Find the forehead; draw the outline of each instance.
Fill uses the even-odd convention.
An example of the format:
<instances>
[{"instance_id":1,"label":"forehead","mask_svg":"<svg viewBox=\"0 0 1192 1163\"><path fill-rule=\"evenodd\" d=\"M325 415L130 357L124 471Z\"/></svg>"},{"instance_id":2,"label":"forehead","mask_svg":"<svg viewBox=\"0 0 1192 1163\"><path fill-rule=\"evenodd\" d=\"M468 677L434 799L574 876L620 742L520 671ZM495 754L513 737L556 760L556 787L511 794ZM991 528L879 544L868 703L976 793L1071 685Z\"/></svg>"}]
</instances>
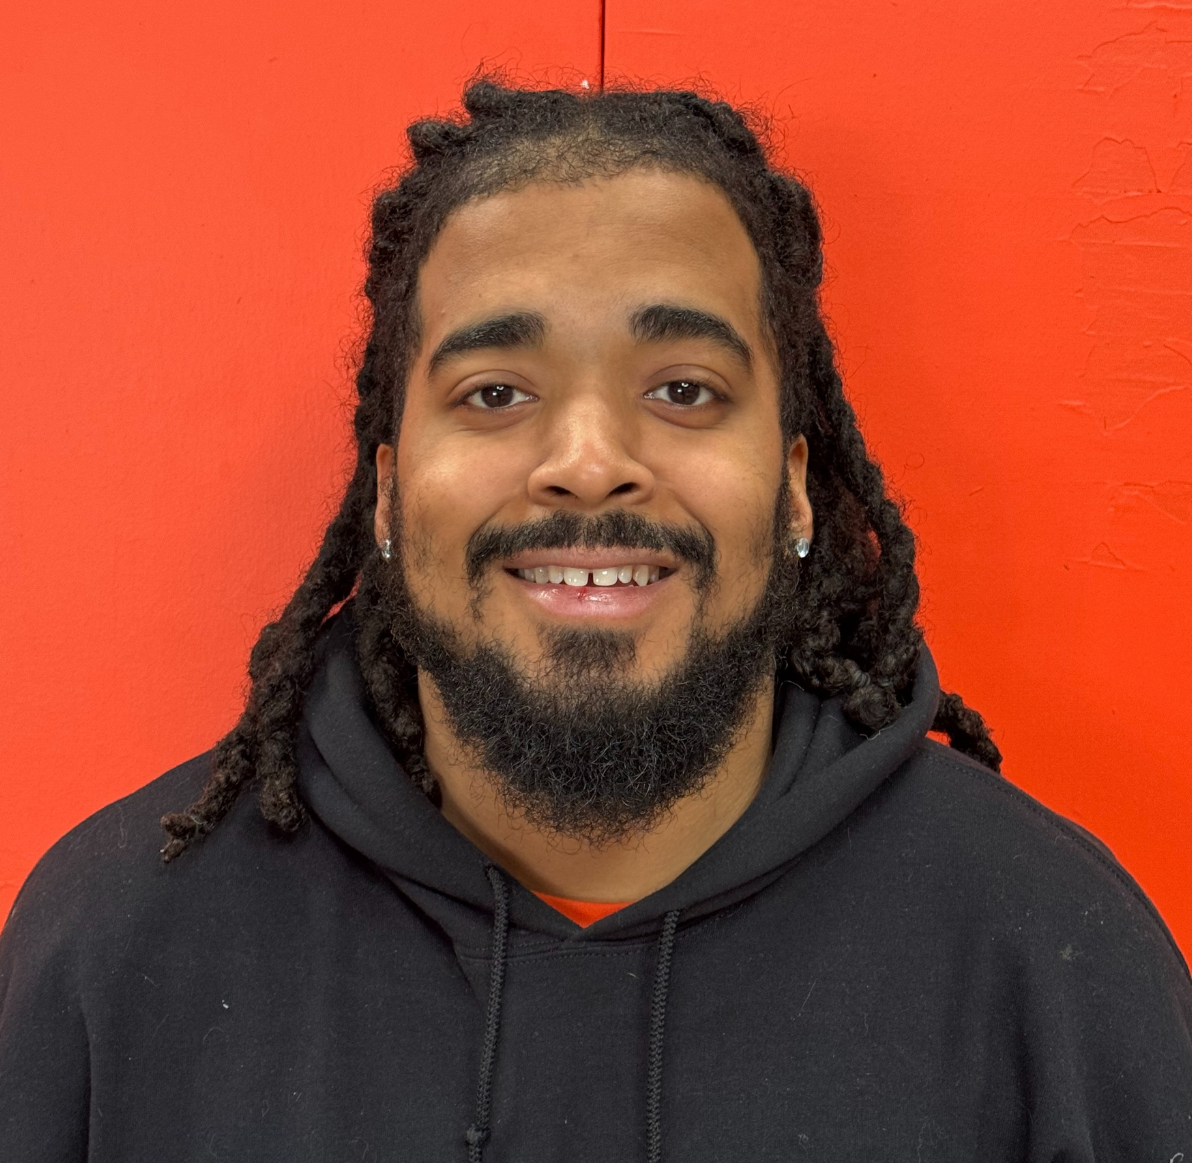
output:
<instances>
[{"instance_id":1,"label":"forehead","mask_svg":"<svg viewBox=\"0 0 1192 1163\"><path fill-rule=\"evenodd\" d=\"M426 259L419 281L419 301L426 345L461 321L512 308L540 310L551 323L592 322L608 312L622 316L644 302L677 302L721 314L754 339L759 334L760 264L750 239L726 196L715 186L690 176L650 170L634 170L622 175L573 184L538 183L467 203L450 216Z\"/></svg>"}]
</instances>

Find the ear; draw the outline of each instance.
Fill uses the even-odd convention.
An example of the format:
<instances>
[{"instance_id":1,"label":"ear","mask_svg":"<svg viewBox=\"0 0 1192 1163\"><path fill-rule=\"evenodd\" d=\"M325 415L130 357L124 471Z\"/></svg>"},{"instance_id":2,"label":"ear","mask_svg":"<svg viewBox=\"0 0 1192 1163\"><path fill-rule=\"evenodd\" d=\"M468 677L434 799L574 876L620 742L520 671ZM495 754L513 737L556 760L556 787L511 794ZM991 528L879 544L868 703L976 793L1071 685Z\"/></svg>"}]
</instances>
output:
<instances>
[{"instance_id":1,"label":"ear","mask_svg":"<svg viewBox=\"0 0 1192 1163\"><path fill-rule=\"evenodd\" d=\"M376 451L377 491L374 522L374 536L379 547L390 537L391 519L391 484L395 461L393 446L381 443Z\"/></svg>"},{"instance_id":2,"label":"ear","mask_svg":"<svg viewBox=\"0 0 1192 1163\"><path fill-rule=\"evenodd\" d=\"M806 489L809 448L806 439L801 433L791 444L786 456L786 464L791 500L791 535L805 538L809 541L813 540L814 530L814 517Z\"/></svg>"}]
</instances>

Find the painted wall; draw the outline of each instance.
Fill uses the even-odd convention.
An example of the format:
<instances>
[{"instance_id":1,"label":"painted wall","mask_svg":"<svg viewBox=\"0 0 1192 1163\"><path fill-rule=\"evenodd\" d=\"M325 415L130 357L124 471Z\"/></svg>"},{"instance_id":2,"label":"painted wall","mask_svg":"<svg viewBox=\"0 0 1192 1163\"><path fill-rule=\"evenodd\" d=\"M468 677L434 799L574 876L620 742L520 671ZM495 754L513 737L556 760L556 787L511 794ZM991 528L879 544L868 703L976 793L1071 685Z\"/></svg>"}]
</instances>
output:
<instances>
[{"instance_id":1,"label":"painted wall","mask_svg":"<svg viewBox=\"0 0 1192 1163\"><path fill-rule=\"evenodd\" d=\"M854 401L921 538L926 624L945 682L988 715L1013 781L1105 838L1156 901L1186 950L1192 949L1192 716L1185 689L1192 665L1192 0L810 2L659 0L508 0L503 4L327 3L176 6L121 0L102 8L70 0L50 7L10 6L1 25L0 309L2 313L0 447L0 915L48 844L92 811L211 744L237 714L247 652L262 622L287 598L335 505L349 455L350 368L368 193L402 155L403 127L412 116L451 108L463 78L484 59L548 81L626 77L667 84L697 79L774 114L776 148L817 190L829 231L827 301Z\"/></svg>"}]
</instances>

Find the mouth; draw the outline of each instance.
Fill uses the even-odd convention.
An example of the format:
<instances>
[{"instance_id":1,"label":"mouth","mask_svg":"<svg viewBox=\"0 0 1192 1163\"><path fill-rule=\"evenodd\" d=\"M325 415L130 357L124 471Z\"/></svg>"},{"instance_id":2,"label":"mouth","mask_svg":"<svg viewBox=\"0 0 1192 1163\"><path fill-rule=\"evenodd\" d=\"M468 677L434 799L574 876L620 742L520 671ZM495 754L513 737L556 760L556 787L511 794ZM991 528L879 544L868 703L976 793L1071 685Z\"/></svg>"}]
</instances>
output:
<instances>
[{"instance_id":1,"label":"mouth","mask_svg":"<svg viewBox=\"0 0 1192 1163\"><path fill-rule=\"evenodd\" d=\"M672 568L653 564L628 562L623 564L610 564L594 567L554 564L546 564L507 569L507 573L524 581L539 586L549 585L582 588L590 587L606 589L632 587L649 587L675 572Z\"/></svg>"},{"instance_id":2,"label":"mouth","mask_svg":"<svg viewBox=\"0 0 1192 1163\"><path fill-rule=\"evenodd\" d=\"M578 548L528 551L505 561L503 571L520 593L541 615L566 621L595 619L613 624L629 625L658 607L661 597L672 590L674 583L665 584L678 573L678 563L668 556L646 550L594 550Z\"/></svg>"}]
</instances>

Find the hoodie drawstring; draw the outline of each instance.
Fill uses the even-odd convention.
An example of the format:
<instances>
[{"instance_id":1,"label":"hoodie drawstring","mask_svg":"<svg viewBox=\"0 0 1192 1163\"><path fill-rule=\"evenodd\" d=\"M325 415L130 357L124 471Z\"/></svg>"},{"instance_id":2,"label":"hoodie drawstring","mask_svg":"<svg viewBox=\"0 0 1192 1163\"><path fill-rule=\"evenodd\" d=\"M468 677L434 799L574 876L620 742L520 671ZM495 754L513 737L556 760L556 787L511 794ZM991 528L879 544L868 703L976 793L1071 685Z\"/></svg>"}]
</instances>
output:
<instances>
[{"instance_id":1,"label":"hoodie drawstring","mask_svg":"<svg viewBox=\"0 0 1192 1163\"><path fill-rule=\"evenodd\" d=\"M646 1101L647 1115L647 1163L660 1163L662 1155L661 1114L663 1052L666 1006L668 998L670 971L679 911L674 909L666 914L659 941L651 1004Z\"/></svg>"},{"instance_id":2,"label":"hoodie drawstring","mask_svg":"<svg viewBox=\"0 0 1192 1163\"><path fill-rule=\"evenodd\" d=\"M506 966L508 937L509 891L503 876L495 866L488 864L485 869L494 893L494 911L491 970L484 1036L478 1084L475 1120L466 1133L469 1163L482 1163L484 1147L490 1135L489 1125L492 1103L492 1084L501 1015L501 1006Z\"/></svg>"},{"instance_id":3,"label":"hoodie drawstring","mask_svg":"<svg viewBox=\"0 0 1192 1163\"><path fill-rule=\"evenodd\" d=\"M475 1117L465 1136L468 1149L468 1163L482 1163L484 1148L490 1136L493 1078L501 1016L502 999L507 959L509 919L509 889L500 871L494 865L486 864L485 871L494 893L492 958L484 1037L479 1074ZM660 937L652 992L646 1092L648 1163L660 1163L662 1154L661 1115L663 1053L666 1008L679 909L665 914Z\"/></svg>"}]
</instances>

